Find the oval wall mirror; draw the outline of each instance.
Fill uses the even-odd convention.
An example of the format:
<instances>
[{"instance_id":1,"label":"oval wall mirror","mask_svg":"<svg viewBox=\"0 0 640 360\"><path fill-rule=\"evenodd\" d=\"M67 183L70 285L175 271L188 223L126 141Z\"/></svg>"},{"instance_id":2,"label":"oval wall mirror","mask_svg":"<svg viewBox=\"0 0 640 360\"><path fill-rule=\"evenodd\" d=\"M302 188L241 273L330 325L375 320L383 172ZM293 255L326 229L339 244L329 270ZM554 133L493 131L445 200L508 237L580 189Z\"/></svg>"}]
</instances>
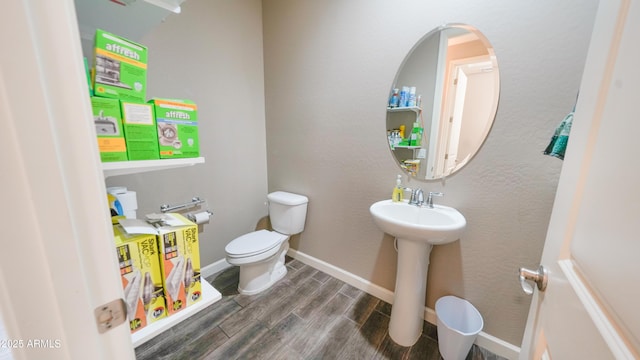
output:
<instances>
[{"instance_id":1,"label":"oval wall mirror","mask_svg":"<svg viewBox=\"0 0 640 360\"><path fill-rule=\"evenodd\" d=\"M484 142L493 124L499 99L499 74L497 62L492 46L483 34L470 25L452 24L437 28L426 35L416 44L405 58L398 71L390 93L387 109L387 136L392 154L402 169L416 179L427 180L441 179L460 170L473 158Z\"/></svg>"}]
</instances>

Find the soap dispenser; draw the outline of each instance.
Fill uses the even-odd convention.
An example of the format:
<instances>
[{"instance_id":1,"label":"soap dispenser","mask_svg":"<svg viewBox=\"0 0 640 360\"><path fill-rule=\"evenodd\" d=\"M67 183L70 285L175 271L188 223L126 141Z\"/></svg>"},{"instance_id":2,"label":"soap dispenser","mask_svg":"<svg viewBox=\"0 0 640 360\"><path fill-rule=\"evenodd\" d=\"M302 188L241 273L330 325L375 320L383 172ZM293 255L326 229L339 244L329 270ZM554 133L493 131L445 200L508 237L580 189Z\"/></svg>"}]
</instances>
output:
<instances>
[{"instance_id":1,"label":"soap dispenser","mask_svg":"<svg viewBox=\"0 0 640 360\"><path fill-rule=\"evenodd\" d=\"M401 175L397 175L396 185L393 190L392 195L392 201L395 202L399 202L403 201L404 193L404 191L401 182Z\"/></svg>"}]
</instances>

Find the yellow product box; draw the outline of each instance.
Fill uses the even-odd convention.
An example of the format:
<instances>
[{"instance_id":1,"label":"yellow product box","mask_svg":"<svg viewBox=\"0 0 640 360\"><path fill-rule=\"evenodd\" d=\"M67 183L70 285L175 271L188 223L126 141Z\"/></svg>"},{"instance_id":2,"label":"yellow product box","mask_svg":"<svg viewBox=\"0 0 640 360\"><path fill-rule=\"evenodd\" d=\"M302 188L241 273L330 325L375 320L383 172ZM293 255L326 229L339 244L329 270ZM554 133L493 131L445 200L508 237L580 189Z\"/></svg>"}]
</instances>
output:
<instances>
[{"instance_id":1,"label":"yellow product box","mask_svg":"<svg viewBox=\"0 0 640 360\"><path fill-rule=\"evenodd\" d=\"M129 321L131 332L135 332L154 322L166 317L168 313L166 309L165 294L161 269L157 236L148 234L129 234L120 224L113 227L118 261L127 310L127 316Z\"/></svg>"},{"instance_id":2,"label":"yellow product box","mask_svg":"<svg viewBox=\"0 0 640 360\"><path fill-rule=\"evenodd\" d=\"M196 224L179 214L164 214L172 218L166 225L158 227L158 240L159 244L162 270L167 296L167 307L170 315L195 303L201 299L202 293L200 270L200 262L198 232L198 228Z\"/></svg>"},{"instance_id":3,"label":"yellow product box","mask_svg":"<svg viewBox=\"0 0 640 360\"><path fill-rule=\"evenodd\" d=\"M173 314L201 300L202 292L200 269L200 262L198 232L197 225L180 214L159 214L154 226L141 219L122 219L118 222L130 233L141 233L154 234L157 238L160 257L160 265L163 284L165 291L168 316Z\"/></svg>"}]
</instances>

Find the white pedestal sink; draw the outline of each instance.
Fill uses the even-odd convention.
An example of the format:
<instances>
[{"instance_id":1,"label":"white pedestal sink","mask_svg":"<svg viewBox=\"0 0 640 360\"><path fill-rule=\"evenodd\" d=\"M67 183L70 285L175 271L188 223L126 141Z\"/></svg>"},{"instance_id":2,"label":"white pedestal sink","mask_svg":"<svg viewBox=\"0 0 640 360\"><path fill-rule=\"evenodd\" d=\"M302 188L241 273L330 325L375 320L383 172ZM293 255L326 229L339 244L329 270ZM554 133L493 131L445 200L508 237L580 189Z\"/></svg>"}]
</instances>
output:
<instances>
[{"instance_id":1,"label":"white pedestal sink","mask_svg":"<svg viewBox=\"0 0 640 360\"><path fill-rule=\"evenodd\" d=\"M466 220L463 215L454 208L434 204L434 208L420 207L403 202L393 202L389 200L384 200L375 203L369 208L377 226L383 231L397 238L398 254L396 284L388 335L398 344L404 346L410 346L416 343L422 332L426 290L427 275L430 252L433 245L444 244L458 240L466 227Z\"/></svg>"}]
</instances>

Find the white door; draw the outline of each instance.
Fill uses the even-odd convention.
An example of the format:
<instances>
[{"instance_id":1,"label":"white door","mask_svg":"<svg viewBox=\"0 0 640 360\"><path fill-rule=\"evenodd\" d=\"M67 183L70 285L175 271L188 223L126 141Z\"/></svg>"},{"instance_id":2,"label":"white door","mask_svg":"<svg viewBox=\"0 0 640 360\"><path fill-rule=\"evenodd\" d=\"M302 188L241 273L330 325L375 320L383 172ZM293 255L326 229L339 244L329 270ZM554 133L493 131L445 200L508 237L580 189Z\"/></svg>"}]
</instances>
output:
<instances>
[{"instance_id":1,"label":"white door","mask_svg":"<svg viewBox=\"0 0 640 360\"><path fill-rule=\"evenodd\" d=\"M535 292L521 350L521 359L640 359L640 200L640 117L638 109L640 94L640 43L637 39L640 32L640 0L610 0L600 2L567 152L558 188L541 263L548 271L550 278L545 292Z\"/></svg>"},{"instance_id":2,"label":"white door","mask_svg":"<svg viewBox=\"0 0 640 360\"><path fill-rule=\"evenodd\" d=\"M465 115L464 112L467 90L468 77L462 67L457 67L456 71L456 79L453 88L455 92L455 98L452 119L448 124L446 132L448 134L447 138L447 148L444 163L444 169L443 174L449 174L455 167L458 156L460 133L463 119Z\"/></svg>"},{"instance_id":3,"label":"white door","mask_svg":"<svg viewBox=\"0 0 640 360\"><path fill-rule=\"evenodd\" d=\"M3 2L3 19L0 24L0 117L2 128L0 135L2 168L0 195L3 201L1 218L0 285L0 316L4 337L0 339L3 350L10 347L13 359L134 359L129 329L126 322L100 335L93 310L112 300L123 298L115 256L104 183L98 155L86 80L73 2L69 0L49 1L25 0Z\"/></svg>"}]
</instances>

